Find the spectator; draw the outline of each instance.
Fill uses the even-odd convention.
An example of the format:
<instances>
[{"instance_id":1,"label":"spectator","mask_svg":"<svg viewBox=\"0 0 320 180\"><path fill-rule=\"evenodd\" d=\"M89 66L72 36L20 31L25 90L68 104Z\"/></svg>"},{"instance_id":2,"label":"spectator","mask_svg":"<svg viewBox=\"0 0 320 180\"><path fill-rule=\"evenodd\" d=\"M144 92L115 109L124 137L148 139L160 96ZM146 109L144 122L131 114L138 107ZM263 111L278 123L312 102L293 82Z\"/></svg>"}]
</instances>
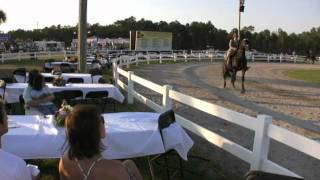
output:
<instances>
[{"instance_id":1,"label":"spectator","mask_svg":"<svg viewBox=\"0 0 320 180\"><path fill-rule=\"evenodd\" d=\"M3 180L30 180L32 179L31 174L24 160L19 157L9 153L1 149L1 139L4 134L8 132L8 118L5 111L5 107L4 103L1 99L0 102L0 179Z\"/></svg>"},{"instance_id":2,"label":"spectator","mask_svg":"<svg viewBox=\"0 0 320 180\"><path fill-rule=\"evenodd\" d=\"M27 109L31 107L35 108L37 110L44 115L55 114L56 111L58 111L58 108L51 102L54 98L54 96L49 90L45 83L43 76L40 74L38 70L33 70L29 72L29 79L27 88L25 89L23 93L23 97L25 102L25 108Z\"/></svg>"},{"instance_id":3,"label":"spectator","mask_svg":"<svg viewBox=\"0 0 320 180\"><path fill-rule=\"evenodd\" d=\"M131 180L141 180L142 178L137 168L133 162L129 160L122 163L122 162L115 160L108 160L103 158L101 154L103 147L101 139L106 137L105 123L98 108L94 106L86 105L77 105L74 109L66 118L65 124L69 147L65 154L61 157L59 165L60 180L71 179L84 179L82 180L96 179Z\"/></svg>"}]
</instances>

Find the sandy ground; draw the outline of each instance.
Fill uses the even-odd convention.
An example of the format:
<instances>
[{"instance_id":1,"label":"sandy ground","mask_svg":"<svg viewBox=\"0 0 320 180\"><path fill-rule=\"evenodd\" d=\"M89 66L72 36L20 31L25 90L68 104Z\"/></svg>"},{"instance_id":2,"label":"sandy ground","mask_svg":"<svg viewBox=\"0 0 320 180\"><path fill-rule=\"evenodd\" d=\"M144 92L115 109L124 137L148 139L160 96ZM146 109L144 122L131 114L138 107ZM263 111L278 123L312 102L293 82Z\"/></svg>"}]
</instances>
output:
<instances>
[{"instance_id":1,"label":"sandy ground","mask_svg":"<svg viewBox=\"0 0 320 180\"><path fill-rule=\"evenodd\" d=\"M318 141L320 140L320 85L306 82L289 78L285 75L285 71L293 69L320 69L320 65L294 64L274 64L258 63L250 64L251 68L247 73L245 86L247 90L245 94L240 94L240 89L241 85L238 77L236 84L236 89L231 88L230 80L228 80L226 89L222 89L221 62L212 63L187 63L155 65L145 65L134 68L135 74L159 84L167 84L172 85L174 89L197 98L240 112L253 116L260 114L266 114L272 116L275 124ZM251 150L253 142L253 137L254 133L245 128L229 123L223 120L198 111L176 102L174 106L176 112L193 121ZM307 179L316 180L320 175L320 161L305 155L275 141L271 141L269 155L269 159L303 176ZM200 138L193 136L196 143L194 150L217 162L228 171L235 174L242 175L248 170L249 166L244 162L224 151L211 145ZM161 104L161 96L136 84L135 89Z\"/></svg>"}]
</instances>

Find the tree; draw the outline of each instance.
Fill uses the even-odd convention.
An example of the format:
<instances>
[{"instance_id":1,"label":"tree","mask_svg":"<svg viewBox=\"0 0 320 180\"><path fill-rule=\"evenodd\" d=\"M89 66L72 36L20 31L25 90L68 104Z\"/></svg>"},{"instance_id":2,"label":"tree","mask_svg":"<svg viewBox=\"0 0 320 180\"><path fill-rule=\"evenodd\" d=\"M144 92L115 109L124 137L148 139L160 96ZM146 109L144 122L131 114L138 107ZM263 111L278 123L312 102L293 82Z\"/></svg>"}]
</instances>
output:
<instances>
[{"instance_id":1,"label":"tree","mask_svg":"<svg viewBox=\"0 0 320 180\"><path fill-rule=\"evenodd\" d=\"M125 19L116 21L115 23L108 25L92 24L88 30L92 33L89 35L94 35L100 38L116 38L120 37L125 38L129 38L129 31L133 30L158 31L172 32L173 36L172 41L172 45L173 49L182 49L186 50L195 49L205 49L212 46L216 49L223 50L227 50L229 40L233 32L238 33L236 28L230 31L227 31L222 29L218 29L209 21L205 23L203 22L193 22L190 24L182 24L178 21L166 22L165 21L155 22L143 18L137 21L135 17L130 17ZM291 53L294 49L296 53L303 55L310 49L316 54L320 54L320 27L310 29L310 31L297 34L293 33L289 34L283 30L279 28L278 31L272 32L270 30L266 29L260 32L256 32L254 26L246 26L241 29L241 38L246 38L250 40L250 47L259 51L269 53L277 53L284 52ZM77 26L62 26L58 25L30 31L22 30L17 30L9 32L14 38L24 40L30 39L35 40L40 40L44 39L62 41L68 46L74 36L73 32L77 29Z\"/></svg>"},{"instance_id":2,"label":"tree","mask_svg":"<svg viewBox=\"0 0 320 180\"><path fill-rule=\"evenodd\" d=\"M6 19L6 15L1 9L0 12L0 24L5 23L7 18Z\"/></svg>"}]
</instances>

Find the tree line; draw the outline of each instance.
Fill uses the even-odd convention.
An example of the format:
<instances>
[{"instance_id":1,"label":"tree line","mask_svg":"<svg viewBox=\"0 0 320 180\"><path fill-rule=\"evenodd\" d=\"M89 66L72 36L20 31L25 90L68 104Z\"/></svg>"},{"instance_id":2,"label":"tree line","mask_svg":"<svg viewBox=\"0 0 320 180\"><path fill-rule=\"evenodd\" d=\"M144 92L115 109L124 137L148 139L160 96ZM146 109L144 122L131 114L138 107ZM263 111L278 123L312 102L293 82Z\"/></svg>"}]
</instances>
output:
<instances>
[{"instance_id":1,"label":"tree line","mask_svg":"<svg viewBox=\"0 0 320 180\"><path fill-rule=\"evenodd\" d=\"M223 50L227 49L229 40L232 34L238 30L234 29L229 32L216 27L209 21L205 23L203 22L194 22L185 24L175 21L168 23L164 21L156 22L144 19L136 20L136 17L131 17L117 21L109 25L101 25L97 23L96 24L88 25L88 36L96 36L100 38L116 38L120 37L125 38L129 38L129 30L135 30L156 31L173 32L173 49L182 49L186 50L191 49L195 50L211 48ZM253 25L241 28L241 37L249 39L251 44L251 48L261 52L272 53L292 53L293 50L298 54L306 54L307 50L311 50L316 54L320 54L320 26L316 28L312 28L310 31L304 32L298 34L294 33L289 34L280 28L276 31L264 30L260 32L256 32ZM21 40L26 40L30 39L36 41L45 39L65 42L67 45L71 43L72 39L76 37L77 26L64 26L58 25L56 26L46 27L42 29L30 30L24 30L20 29L8 32L14 37Z\"/></svg>"}]
</instances>

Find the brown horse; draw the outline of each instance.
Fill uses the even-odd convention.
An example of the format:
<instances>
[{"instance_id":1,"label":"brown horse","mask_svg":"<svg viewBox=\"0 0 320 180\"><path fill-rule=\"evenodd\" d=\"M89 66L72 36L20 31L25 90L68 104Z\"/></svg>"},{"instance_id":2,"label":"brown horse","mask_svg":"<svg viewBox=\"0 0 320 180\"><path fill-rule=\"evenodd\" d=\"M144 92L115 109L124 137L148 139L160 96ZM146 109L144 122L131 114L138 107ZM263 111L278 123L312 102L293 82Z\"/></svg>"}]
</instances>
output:
<instances>
[{"instance_id":1,"label":"brown horse","mask_svg":"<svg viewBox=\"0 0 320 180\"><path fill-rule=\"evenodd\" d=\"M223 71L224 85L224 89L226 86L226 80L227 76L231 77L231 81L233 88L235 88L234 81L235 83L237 71L242 71L242 89L241 93L243 93L245 92L244 83L245 79L245 75L246 71L250 68L247 65L247 60L245 54L246 49L249 47L249 42L247 39L243 39L240 44L237 50L235 57L233 57L230 61L228 65L227 62L227 57L225 56L223 64Z\"/></svg>"}]
</instances>

